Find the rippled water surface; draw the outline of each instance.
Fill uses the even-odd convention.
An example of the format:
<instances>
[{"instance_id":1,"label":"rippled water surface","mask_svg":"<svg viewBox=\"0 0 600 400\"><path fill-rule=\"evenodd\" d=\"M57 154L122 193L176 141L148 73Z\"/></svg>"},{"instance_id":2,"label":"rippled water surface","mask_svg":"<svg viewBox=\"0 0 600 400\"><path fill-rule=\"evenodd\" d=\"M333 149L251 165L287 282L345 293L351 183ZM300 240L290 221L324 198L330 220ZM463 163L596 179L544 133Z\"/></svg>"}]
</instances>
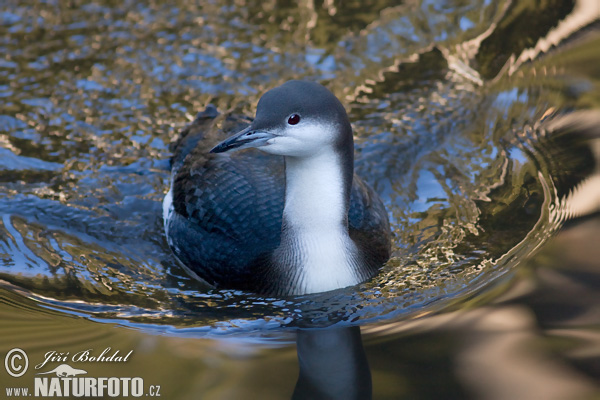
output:
<instances>
[{"instance_id":1,"label":"rippled water surface","mask_svg":"<svg viewBox=\"0 0 600 400\"><path fill-rule=\"evenodd\" d=\"M599 108L599 43L594 2L549 1L537 8L525 1L409 1L395 5L374 1L365 3L209 2L197 6L182 2L32 2L8 0L0 5L0 278L8 290L33 299L48 309L175 335L214 335L275 330L284 327L362 323L407 318L450 305L519 267L519 262L547 241L570 214L564 200L570 189L593 170L593 159L587 147L560 134L569 128L555 123L570 114ZM261 93L290 79L312 79L327 85L346 105L355 130L357 172L381 194L389 213L394 235L394 255L377 278L362 285L326 294L278 299L225 290L208 290L193 280L177 265L163 237L161 201L168 186L168 145L176 139L179 130L210 103L223 112L252 116Z\"/></svg>"}]
</instances>

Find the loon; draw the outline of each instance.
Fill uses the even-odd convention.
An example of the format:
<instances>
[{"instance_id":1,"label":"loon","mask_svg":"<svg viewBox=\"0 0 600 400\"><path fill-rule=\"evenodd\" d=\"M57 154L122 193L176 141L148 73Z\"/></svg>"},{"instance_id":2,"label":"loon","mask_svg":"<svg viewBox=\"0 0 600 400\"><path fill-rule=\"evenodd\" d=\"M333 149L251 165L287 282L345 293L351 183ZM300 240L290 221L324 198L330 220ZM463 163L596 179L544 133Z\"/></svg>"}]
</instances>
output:
<instances>
[{"instance_id":1,"label":"loon","mask_svg":"<svg viewBox=\"0 0 600 400\"><path fill-rule=\"evenodd\" d=\"M224 134L218 127L218 111L210 106L189 126L183 130L175 146L171 164L171 186L163 202L164 226L168 244L176 257L193 277L218 288L233 289L278 296L299 295L329 291L358 284L372 278L390 257L390 229L387 212L381 200L371 187L354 174L354 153L353 134L349 119L341 102L326 88L318 83L294 80L272 89L263 94L258 103L255 117L246 128L215 145L214 131ZM258 149L239 152L232 151L248 148Z\"/></svg>"}]
</instances>

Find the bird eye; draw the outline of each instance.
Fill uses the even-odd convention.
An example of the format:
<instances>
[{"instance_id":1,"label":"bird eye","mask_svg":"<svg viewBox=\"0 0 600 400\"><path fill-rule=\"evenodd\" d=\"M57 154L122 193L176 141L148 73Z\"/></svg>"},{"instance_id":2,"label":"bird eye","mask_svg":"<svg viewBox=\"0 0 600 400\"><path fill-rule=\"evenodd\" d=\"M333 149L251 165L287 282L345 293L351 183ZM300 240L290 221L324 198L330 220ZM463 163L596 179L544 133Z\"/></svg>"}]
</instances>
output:
<instances>
[{"instance_id":1,"label":"bird eye","mask_svg":"<svg viewBox=\"0 0 600 400\"><path fill-rule=\"evenodd\" d=\"M297 114L292 114L288 119L288 124L291 125L295 125L299 123L300 121L300 116Z\"/></svg>"}]
</instances>

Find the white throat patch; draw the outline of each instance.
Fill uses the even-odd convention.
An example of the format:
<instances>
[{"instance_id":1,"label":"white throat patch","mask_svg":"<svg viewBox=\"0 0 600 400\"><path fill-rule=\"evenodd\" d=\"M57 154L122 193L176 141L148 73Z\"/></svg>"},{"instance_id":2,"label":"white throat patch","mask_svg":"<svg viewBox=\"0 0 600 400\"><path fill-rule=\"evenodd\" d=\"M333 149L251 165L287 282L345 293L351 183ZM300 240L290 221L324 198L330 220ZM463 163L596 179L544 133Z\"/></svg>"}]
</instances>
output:
<instances>
[{"instance_id":1,"label":"white throat patch","mask_svg":"<svg viewBox=\"0 0 600 400\"><path fill-rule=\"evenodd\" d=\"M279 250L283 260L291 261L291 265L282 268L297 268L293 292L297 294L313 293L332 290L357 284L361 279L358 269L358 251L354 243L349 237L347 223L347 207L344 190L343 169L339 155L330 148L312 157L302 158L286 157L286 196L283 216L286 232Z\"/></svg>"}]
</instances>

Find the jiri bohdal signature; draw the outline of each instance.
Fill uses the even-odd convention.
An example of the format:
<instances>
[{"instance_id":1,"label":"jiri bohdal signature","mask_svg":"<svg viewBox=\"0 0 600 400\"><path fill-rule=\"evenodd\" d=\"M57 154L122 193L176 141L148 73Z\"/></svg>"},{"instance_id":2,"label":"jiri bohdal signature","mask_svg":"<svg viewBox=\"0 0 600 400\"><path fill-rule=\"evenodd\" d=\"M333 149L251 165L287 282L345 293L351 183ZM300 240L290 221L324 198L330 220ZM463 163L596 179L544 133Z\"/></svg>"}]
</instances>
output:
<instances>
[{"instance_id":1,"label":"jiri bohdal signature","mask_svg":"<svg viewBox=\"0 0 600 400\"><path fill-rule=\"evenodd\" d=\"M75 353L71 356L71 352L48 351L44 356L44 361L36 365L35 364L35 369L41 369L48 363L58 362L62 363L70 361L74 363L79 362L107 362L111 363L126 362L134 351L130 350L126 355L120 355L120 350L116 350L112 351L111 347L107 347L99 355L94 355L94 350L90 349L82 350Z\"/></svg>"}]
</instances>

